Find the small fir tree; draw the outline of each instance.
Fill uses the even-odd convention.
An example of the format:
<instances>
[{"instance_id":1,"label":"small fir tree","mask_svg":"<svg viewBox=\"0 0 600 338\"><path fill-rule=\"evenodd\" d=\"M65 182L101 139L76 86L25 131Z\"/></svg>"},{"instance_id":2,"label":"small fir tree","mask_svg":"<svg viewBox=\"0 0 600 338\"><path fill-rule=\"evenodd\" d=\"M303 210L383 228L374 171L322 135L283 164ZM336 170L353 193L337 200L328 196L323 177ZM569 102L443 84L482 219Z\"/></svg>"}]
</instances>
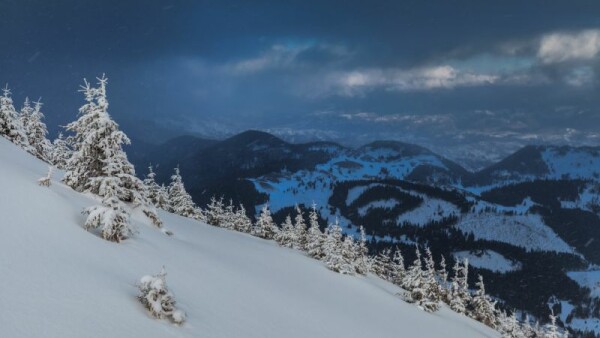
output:
<instances>
[{"instance_id":1,"label":"small fir tree","mask_svg":"<svg viewBox=\"0 0 600 338\"><path fill-rule=\"evenodd\" d=\"M168 289L166 283L166 272L163 266L163 268L159 274L152 276L145 276L141 278L138 285L139 291L138 299L148 310L154 318L163 319L168 319L177 324L181 324L185 321L186 317L185 313L175 307L176 303L173 295Z\"/></svg>"}]
</instances>

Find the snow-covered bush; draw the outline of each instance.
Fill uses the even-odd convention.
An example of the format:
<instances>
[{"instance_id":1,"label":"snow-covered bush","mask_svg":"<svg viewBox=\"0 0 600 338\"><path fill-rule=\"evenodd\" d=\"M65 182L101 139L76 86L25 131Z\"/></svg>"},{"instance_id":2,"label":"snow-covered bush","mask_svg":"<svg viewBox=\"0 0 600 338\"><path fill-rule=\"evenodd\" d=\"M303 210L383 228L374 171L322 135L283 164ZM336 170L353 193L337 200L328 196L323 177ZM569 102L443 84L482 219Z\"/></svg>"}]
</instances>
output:
<instances>
[{"instance_id":1,"label":"snow-covered bush","mask_svg":"<svg viewBox=\"0 0 600 338\"><path fill-rule=\"evenodd\" d=\"M163 266L163 268L159 274L153 276L147 275L142 277L139 282L138 286L140 293L137 297L140 301L149 311L155 318L162 319L168 319L177 324L182 324L186 318L185 312L179 310L175 307L176 303L173 295L168 289L166 283L166 272Z\"/></svg>"},{"instance_id":2,"label":"snow-covered bush","mask_svg":"<svg viewBox=\"0 0 600 338\"><path fill-rule=\"evenodd\" d=\"M51 166L50 167L49 165L47 174L46 176L39 179L38 178L38 183L40 186L44 186L49 187L51 183L51 178L53 170Z\"/></svg>"},{"instance_id":3,"label":"snow-covered bush","mask_svg":"<svg viewBox=\"0 0 600 338\"><path fill-rule=\"evenodd\" d=\"M100 229L103 238L110 241L116 242L120 242L130 237L133 233L133 229L129 223L129 212L125 209L125 205L114 195L108 195L103 198L101 205L94 206L84 209L83 213L88 215L84 226L86 230L93 229Z\"/></svg>"}]
</instances>

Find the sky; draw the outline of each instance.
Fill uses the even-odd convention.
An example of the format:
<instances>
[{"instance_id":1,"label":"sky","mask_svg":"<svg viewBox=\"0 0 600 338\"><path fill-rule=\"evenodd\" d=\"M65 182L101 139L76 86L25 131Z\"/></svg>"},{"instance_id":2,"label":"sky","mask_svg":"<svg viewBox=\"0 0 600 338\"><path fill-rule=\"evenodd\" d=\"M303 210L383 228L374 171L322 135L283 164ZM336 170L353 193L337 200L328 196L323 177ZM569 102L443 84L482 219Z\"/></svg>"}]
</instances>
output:
<instances>
[{"instance_id":1,"label":"sky","mask_svg":"<svg viewBox=\"0 0 600 338\"><path fill-rule=\"evenodd\" d=\"M77 92L85 77L91 81L106 72L111 115L135 138L159 141L178 134L192 133L218 139L248 129L262 129L293 141L324 139L355 145L378 139L393 139L425 145L450 157L491 159L529 143L563 143L577 145L598 145L600 141L600 1L223 1L92 1L0 0L0 26L3 41L0 57L0 83L8 83L18 105L26 97L42 99L52 135L75 117L84 97Z\"/></svg>"}]
</instances>

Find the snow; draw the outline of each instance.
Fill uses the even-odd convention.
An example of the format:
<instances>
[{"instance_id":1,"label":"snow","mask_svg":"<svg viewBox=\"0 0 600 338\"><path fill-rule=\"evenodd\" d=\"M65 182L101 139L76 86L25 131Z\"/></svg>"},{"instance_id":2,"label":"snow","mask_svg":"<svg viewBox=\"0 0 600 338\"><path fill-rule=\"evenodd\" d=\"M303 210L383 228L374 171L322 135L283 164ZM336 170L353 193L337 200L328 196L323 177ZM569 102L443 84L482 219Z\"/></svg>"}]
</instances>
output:
<instances>
[{"instance_id":1,"label":"snow","mask_svg":"<svg viewBox=\"0 0 600 338\"><path fill-rule=\"evenodd\" d=\"M391 198L393 199L382 200L378 200L370 202L363 206L359 208L358 209L358 213L363 217L367 214L370 209L374 209L378 208L383 209L391 209L400 204L400 202L395 199Z\"/></svg>"},{"instance_id":2,"label":"snow","mask_svg":"<svg viewBox=\"0 0 600 338\"><path fill-rule=\"evenodd\" d=\"M397 224L402 224L405 222L421 227L433 221L439 221L446 217L460 214L460 210L453 204L443 200L434 198L428 198L427 196L420 194L424 201L416 208L400 215L397 219Z\"/></svg>"},{"instance_id":3,"label":"snow","mask_svg":"<svg viewBox=\"0 0 600 338\"><path fill-rule=\"evenodd\" d=\"M576 282L583 287L588 287L591 291L591 296L600 298L600 270L592 270L588 271L575 271L567 273L568 277L572 279Z\"/></svg>"},{"instance_id":4,"label":"snow","mask_svg":"<svg viewBox=\"0 0 600 338\"><path fill-rule=\"evenodd\" d=\"M480 252L461 251L452 253L454 257L461 261L467 258L469 262L469 264L477 268L486 269L495 272L504 273L514 271L521 269L521 263L510 260L499 253L491 250L484 250Z\"/></svg>"},{"instance_id":5,"label":"snow","mask_svg":"<svg viewBox=\"0 0 600 338\"><path fill-rule=\"evenodd\" d=\"M559 179L563 177L587 179L598 179L600 164L600 156L599 156L584 148L574 148L564 152L562 152L554 148L548 148L543 151L541 155L549 170L548 178Z\"/></svg>"},{"instance_id":6,"label":"snow","mask_svg":"<svg viewBox=\"0 0 600 338\"><path fill-rule=\"evenodd\" d=\"M498 241L521 247L533 251L551 251L571 253L575 253L574 249L566 243L549 227L545 225L541 217L537 214L519 215L505 215L501 213L470 213L461 217L455 226L462 231L466 233L473 233L476 239Z\"/></svg>"},{"instance_id":7,"label":"snow","mask_svg":"<svg viewBox=\"0 0 600 338\"><path fill-rule=\"evenodd\" d=\"M85 217L80 211L99 202L94 197L77 193L58 181L63 173L56 172L50 187L39 187L36 179L46 173L47 165L0 138L0 210L2 221L0 240L1 274L0 332L3 337L319 337L396 337L400 335L430 337L500 337L497 333L479 323L444 308L438 313L428 314L398 299L399 288L372 276L362 277L345 276L330 271L322 264L296 251L279 247L274 243L162 212L160 216L174 235L166 236L143 217L140 210L133 210L132 219L139 232L135 237L119 244L106 241L82 228ZM164 265L168 271L167 283L177 302L177 307L188 314L187 321L181 326L153 318L138 301L136 284L142 276L156 273Z\"/></svg>"},{"instance_id":8,"label":"snow","mask_svg":"<svg viewBox=\"0 0 600 338\"><path fill-rule=\"evenodd\" d=\"M372 183L372 184L356 186L349 189L348 190L346 200L346 205L349 206L368 189L378 186L385 186L385 184L376 183Z\"/></svg>"}]
</instances>

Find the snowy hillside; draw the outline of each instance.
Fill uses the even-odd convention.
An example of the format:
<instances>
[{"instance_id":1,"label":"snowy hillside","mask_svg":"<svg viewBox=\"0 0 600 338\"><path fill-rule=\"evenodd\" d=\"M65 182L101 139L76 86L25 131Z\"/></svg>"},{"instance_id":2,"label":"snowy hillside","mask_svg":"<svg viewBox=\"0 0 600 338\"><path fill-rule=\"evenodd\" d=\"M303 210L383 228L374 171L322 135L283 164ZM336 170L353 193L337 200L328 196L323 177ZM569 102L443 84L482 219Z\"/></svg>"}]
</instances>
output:
<instances>
[{"instance_id":1,"label":"snowy hillside","mask_svg":"<svg viewBox=\"0 0 600 338\"><path fill-rule=\"evenodd\" d=\"M2 214L0 242L0 281L0 335L6 337L291 337L387 337L410 336L433 337L498 337L497 333L481 324L444 308L433 315L399 299L397 287L372 276L362 277L339 275L297 251L278 247L275 243L215 227L163 212L160 216L175 235L168 238L139 214L133 213L133 220L139 232L135 237L119 244L106 241L81 227L85 219L80 210L98 203L94 197L80 194L58 182L63 173L56 173L49 188L38 186L36 180L47 172L47 165L0 137L0 210ZM188 314L187 322L181 327L152 318L137 300L136 282L144 275L157 273L164 264L167 271L167 282L181 309Z\"/></svg>"}]
</instances>

